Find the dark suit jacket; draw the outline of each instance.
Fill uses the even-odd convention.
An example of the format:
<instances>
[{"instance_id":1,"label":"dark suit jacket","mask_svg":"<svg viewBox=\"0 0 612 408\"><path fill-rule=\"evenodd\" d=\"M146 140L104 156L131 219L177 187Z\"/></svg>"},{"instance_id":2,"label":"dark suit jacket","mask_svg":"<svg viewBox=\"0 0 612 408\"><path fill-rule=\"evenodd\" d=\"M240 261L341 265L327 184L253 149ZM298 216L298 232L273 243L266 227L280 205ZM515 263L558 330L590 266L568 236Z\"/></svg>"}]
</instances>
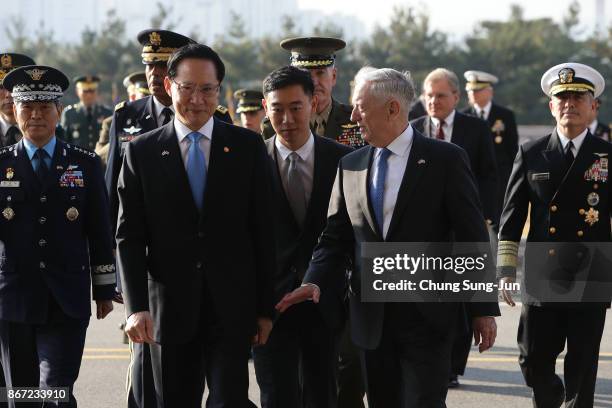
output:
<instances>
[{"instance_id":1,"label":"dark suit jacket","mask_svg":"<svg viewBox=\"0 0 612 408\"><path fill-rule=\"evenodd\" d=\"M501 213L503 205L503 200L505 191L515 157L518 150L518 144L519 140L516 122L514 114L511 110L496 104L492 103L487 122L494 148L498 172L498 190L497 211ZM473 116L477 116L476 110L472 107L464 109L463 113Z\"/></svg>"},{"instance_id":2,"label":"dark suit jacket","mask_svg":"<svg viewBox=\"0 0 612 408\"><path fill-rule=\"evenodd\" d=\"M317 241L326 224L326 214L339 160L353 149L326 138L315 136L313 185L303 229L296 221L285 193L277 161L277 152L275 145L276 136L266 140L266 144L272 167L275 215L273 224L276 228L277 275L273 277L274 285L274 302L276 303L287 293L291 291L301 284ZM343 316L342 293L330 292L325 294L320 304L325 319L332 328L339 328L343 322Z\"/></svg>"},{"instance_id":3,"label":"dark suit jacket","mask_svg":"<svg viewBox=\"0 0 612 408\"><path fill-rule=\"evenodd\" d=\"M154 335L157 342L182 343L191 339L200 325L201 313L211 314L221 325L223 332L243 336L254 334L256 316L273 316L273 302L270 276L275 274L275 249L268 244L274 241L271 213L271 177L269 163L263 142L257 133L215 119L203 207L199 213L195 205L172 122L137 138L128 144L118 185L120 208L117 235L117 247L127 315L149 309L155 322Z\"/></svg>"},{"instance_id":4,"label":"dark suit jacket","mask_svg":"<svg viewBox=\"0 0 612 408\"><path fill-rule=\"evenodd\" d=\"M544 273L541 268L528 267L536 262L549 262L571 258L578 260L577 256L566 258L570 250L585 250L579 243L612 241L610 217L612 213L612 190L609 185L609 178L604 181L586 180L586 172L594 165L612 157L612 144L607 142L588 133L570 170L564 173L564 155L561 144L555 128L552 134L520 146L508 185L503 214L502 212L499 238L501 248L505 246L505 241L519 243L530 207L528 243L525 255L526 261L526 277L531 278ZM597 263L591 263L592 271L590 278L604 282L610 278L600 275L602 271L609 275L609 268L603 271ZM547 247L541 244L529 245L533 243L572 243L565 247L565 255L557 248L556 253L548 253ZM503 264L498 271L501 276L515 276L517 269ZM586 222L586 211L592 209L598 211L598 220L591 225ZM598 195L598 204L589 205L587 198L592 192ZM571 279L571 276L556 276L554 280ZM535 299L529 303L537 305L541 303ZM566 267L570 269L580 264L571 265ZM565 256L557 259L557 255Z\"/></svg>"},{"instance_id":5,"label":"dark suit jacket","mask_svg":"<svg viewBox=\"0 0 612 408\"><path fill-rule=\"evenodd\" d=\"M387 242L445 242L451 240L470 242L488 242L488 236L477 196L476 189L465 152L452 144L430 139L415 131L413 143L386 239ZM382 334L385 308L385 303L361 303L360 296L362 267L361 242L380 242L384 240L376 226L367 188L374 149L370 146L345 156L340 163L329 206L327 225L317 246L304 281L314 283L321 287L322 292L332 289L346 253L354 252L355 265L351 280L351 286L355 294L349 297L352 338L356 345L367 350L378 347ZM455 330L459 303L417 303L416 308L431 327L442 334L450 334ZM499 315L498 303L474 303L466 306L471 316L490 316Z\"/></svg>"},{"instance_id":6,"label":"dark suit jacket","mask_svg":"<svg viewBox=\"0 0 612 408\"><path fill-rule=\"evenodd\" d=\"M44 182L40 183L34 171L22 141L15 145L0 150L0 173L4 181L0 186L0 206L3 210L0 222L0 319L31 324L43 323L47 320L51 296L66 315L79 319L88 318L91 313L90 293L93 285L93 297L98 300L111 300L114 293L115 281L110 226L108 215L108 199L103 183L101 164L95 154L57 139L48 176ZM82 179L82 184L69 182L78 178Z\"/></svg>"},{"instance_id":7,"label":"dark suit jacket","mask_svg":"<svg viewBox=\"0 0 612 408\"><path fill-rule=\"evenodd\" d=\"M497 223L499 218L497 200L497 169L491 137L485 122L480 119L469 116L456 111L453 126L451 142L461 147L467 152L473 173L475 177L485 218ZM435 129L428 115L411 122L412 126L426 136L435 137Z\"/></svg>"}]
</instances>

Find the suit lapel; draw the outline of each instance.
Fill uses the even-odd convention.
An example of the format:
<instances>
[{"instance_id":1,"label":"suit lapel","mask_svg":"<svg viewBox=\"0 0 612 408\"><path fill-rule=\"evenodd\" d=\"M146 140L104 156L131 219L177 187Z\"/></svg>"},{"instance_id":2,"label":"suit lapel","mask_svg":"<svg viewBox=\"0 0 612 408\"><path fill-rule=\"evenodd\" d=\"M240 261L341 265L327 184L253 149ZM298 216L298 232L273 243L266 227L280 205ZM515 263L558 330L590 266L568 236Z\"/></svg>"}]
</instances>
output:
<instances>
[{"instance_id":1,"label":"suit lapel","mask_svg":"<svg viewBox=\"0 0 612 408\"><path fill-rule=\"evenodd\" d=\"M280 173L278 152L275 146L276 134L271 138L271 142L267 143L268 154L271 159L273 168L272 169L273 182L275 187L279 192L278 202L281 206L280 210L287 214L287 218L292 220L295 227L298 228L297 222L290 206L289 200L285 191Z\"/></svg>"},{"instance_id":2,"label":"suit lapel","mask_svg":"<svg viewBox=\"0 0 612 408\"><path fill-rule=\"evenodd\" d=\"M363 169L356 173L357 181L360 191L358 195L360 198L360 203L365 217L372 230L382 239L382 233L379 229L375 221L374 214L369 195L369 191L370 169L374 154L375 148L368 145L366 151L366 147L361 149L362 153L357 168Z\"/></svg>"},{"instance_id":3,"label":"suit lapel","mask_svg":"<svg viewBox=\"0 0 612 408\"><path fill-rule=\"evenodd\" d=\"M230 140L222 127L228 126L223 122L213 117L214 122L206 181L203 203L203 207L201 212L200 223L202 223L206 217L212 201L219 197L225 197L226 193L224 191L226 183L221 182L225 174L229 174L233 171L228 165L228 159L234 150Z\"/></svg>"},{"instance_id":4,"label":"suit lapel","mask_svg":"<svg viewBox=\"0 0 612 408\"><path fill-rule=\"evenodd\" d=\"M455 116L453 122L453 128L452 132L451 141L454 145L465 146L464 141L465 132L462 131L463 122L463 118L461 114L457 111L455 111Z\"/></svg>"},{"instance_id":5,"label":"suit lapel","mask_svg":"<svg viewBox=\"0 0 612 408\"><path fill-rule=\"evenodd\" d=\"M143 110L141 116L138 121L141 127L146 131L152 130L158 128L157 120L154 107L154 102L153 100L154 96L150 96L147 102L146 101L146 106Z\"/></svg>"},{"instance_id":6,"label":"suit lapel","mask_svg":"<svg viewBox=\"0 0 612 408\"><path fill-rule=\"evenodd\" d=\"M424 135L431 138L432 137L433 137L431 132L432 126L432 121L430 116L427 116L425 120L424 121L423 132L424 130Z\"/></svg>"},{"instance_id":7,"label":"suit lapel","mask_svg":"<svg viewBox=\"0 0 612 408\"><path fill-rule=\"evenodd\" d=\"M317 136L314 136L314 163L312 185L310 197L307 207L303 230L304 231L309 224L309 220L312 216L312 214L315 210L318 203L316 198L321 196L320 190L321 188L321 181L322 167L328 165L325 161L325 156L322 152L323 148Z\"/></svg>"},{"instance_id":8,"label":"suit lapel","mask_svg":"<svg viewBox=\"0 0 612 408\"><path fill-rule=\"evenodd\" d=\"M389 228L387 234L387 240L392 240L393 233L398 227L401 217L413 194L427 164L427 153L423 146L423 140L424 136L414 130L412 145L410 151L408 161L404 173L396 201Z\"/></svg>"}]
</instances>

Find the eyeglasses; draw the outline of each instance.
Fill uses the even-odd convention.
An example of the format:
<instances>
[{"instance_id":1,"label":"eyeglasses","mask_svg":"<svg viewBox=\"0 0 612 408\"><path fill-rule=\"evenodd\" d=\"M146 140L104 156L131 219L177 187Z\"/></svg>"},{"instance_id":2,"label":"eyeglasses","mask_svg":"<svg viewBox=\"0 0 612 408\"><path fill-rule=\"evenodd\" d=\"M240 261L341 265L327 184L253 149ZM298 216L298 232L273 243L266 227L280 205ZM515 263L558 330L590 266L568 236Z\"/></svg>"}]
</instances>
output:
<instances>
[{"instance_id":1,"label":"eyeglasses","mask_svg":"<svg viewBox=\"0 0 612 408\"><path fill-rule=\"evenodd\" d=\"M173 80L171 81L176 84L179 93L181 97L187 98L192 96L196 91L206 97L210 97L215 96L222 86L218 85L205 85L201 87L197 87L196 85L189 83L180 83Z\"/></svg>"}]
</instances>

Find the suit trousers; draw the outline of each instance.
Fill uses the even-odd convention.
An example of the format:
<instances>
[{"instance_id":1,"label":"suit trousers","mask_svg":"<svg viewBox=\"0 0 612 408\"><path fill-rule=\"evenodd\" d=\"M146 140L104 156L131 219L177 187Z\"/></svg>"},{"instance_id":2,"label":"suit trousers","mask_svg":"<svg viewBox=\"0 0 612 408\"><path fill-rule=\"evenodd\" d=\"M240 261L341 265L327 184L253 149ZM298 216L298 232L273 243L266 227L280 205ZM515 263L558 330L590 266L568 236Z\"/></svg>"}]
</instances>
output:
<instances>
[{"instance_id":1,"label":"suit trousers","mask_svg":"<svg viewBox=\"0 0 612 408\"><path fill-rule=\"evenodd\" d=\"M534 407L545 408L559 406L564 399L568 408L584 408L593 406L595 385L598 365L599 349L605 321L606 307L597 305L590 308L581 303L577 308L523 305L518 329L519 363L527 385L533 389L534 397ZM564 361L564 370L565 388L561 379L555 373L555 365L557 357L564 349L567 341L567 351Z\"/></svg>"},{"instance_id":2,"label":"suit trousers","mask_svg":"<svg viewBox=\"0 0 612 408\"><path fill-rule=\"evenodd\" d=\"M0 320L0 355L7 387L68 387L69 402L48 401L42 403L16 403L12 401L8 403L9 408L49 407L72 408L77 407L77 402L72 393L74 384L79 373L89 319L74 319L64 314L55 302L51 300L49 310L49 320L43 324L18 323Z\"/></svg>"},{"instance_id":3,"label":"suit trousers","mask_svg":"<svg viewBox=\"0 0 612 408\"><path fill-rule=\"evenodd\" d=\"M426 324L413 304L386 303L382 336L379 346L373 350L361 350L363 373L364 371L368 404L369 408L445 408L451 353L454 335L452 329L447 333L439 333Z\"/></svg>"},{"instance_id":4,"label":"suit trousers","mask_svg":"<svg viewBox=\"0 0 612 408\"><path fill-rule=\"evenodd\" d=\"M342 332L339 343L338 364L338 408L365 408L364 400L365 392L365 387L361 368L360 353L358 349L353 343L350 337L350 319L347 323Z\"/></svg>"},{"instance_id":5,"label":"suit trousers","mask_svg":"<svg viewBox=\"0 0 612 408\"><path fill-rule=\"evenodd\" d=\"M201 333L183 344L154 344L150 345L152 367L158 408L201 408L205 385L207 383L209 392L205 408L252 408L256 407L248 398L249 379L248 362L250 355L250 338L239 338L224 334L221 328L215 325L208 325L201 329Z\"/></svg>"},{"instance_id":6,"label":"suit trousers","mask_svg":"<svg viewBox=\"0 0 612 408\"><path fill-rule=\"evenodd\" d=\"M337 407L336 365L337 357L337 337L324 321L318 306L310 302L305 302L294 306L280 316L276 322L266 345L253 347L253 354L257 381L260 388L262 408L333 408Z\"/></svg>"},{"instance_id":7,"label":"suit trousers","mask_svg":"<svg viewBox=\"0 0 612 408\"><path fill-rule=\"evenodd\" d=\"M128 408L153 408L157 407L155 388L154 384L150 350L150 345L143 343L136 343L130 342L131 359L128 374L127 392L128 396Z\"/></svg>"}]
</instances>

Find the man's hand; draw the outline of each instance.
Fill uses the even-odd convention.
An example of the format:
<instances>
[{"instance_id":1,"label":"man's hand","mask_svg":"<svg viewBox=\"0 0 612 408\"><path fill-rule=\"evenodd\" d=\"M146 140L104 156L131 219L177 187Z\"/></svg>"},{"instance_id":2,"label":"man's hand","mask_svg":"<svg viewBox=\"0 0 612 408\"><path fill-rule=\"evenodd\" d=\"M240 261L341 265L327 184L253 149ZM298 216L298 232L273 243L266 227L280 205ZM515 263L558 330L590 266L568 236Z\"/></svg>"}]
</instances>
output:
<instances>
[{"instance_id":1,"label":"man's hand","mask_svg":"<svg viewBox=\"0 0 612 408\"><path fill-rule=\"evenodd\" d=\"M136 343L154 343L153 336L153 321L149 311L143 311L137 312L129 316L126 322L125 331L130 339L132 341Z\"/></svg>"},{"instance_id":2,"label":"man's hand","mask_svg":"<svg viewBox=\"0 0 612 408\"><path fill-rule=\"evenodd\" d=\"M479 352L481 353L485 351L493 346L495 342L497 332L497 328L496 323L494 317L475 317L472 322L474 339L474 345L479 345Z\"/></svg>"},{"instance_id":3,"label":"man's hand","mask_svg":"<svg viewBox=\"0 0 612 408\"><path fill-rule=\"evenodd\" d=\"M285 295L281 300L275 307L281 313L287 310L291 306L295 304L300 303L307 300L311 300L315 303L319 303L320 292L317 286L308 284L306 284Z\"/></svg>"},{"instance_id":4,"label":"man's hand","mask_svg":"<svg viewBox=\"0 0 612 408\"><path fill-rule=\"evenodd\" d=\"M113 305L112 300L96 300L97 312L97 319L104 319L113 309Z\"/></svg>"},{"instance_id":5,"label":"man's hand","mask_svg":"<svg viewBox=\"0 0 612 408\"><path fill-rule=\"evenodd\" d=\"M502 297L505 302L510 306L514 307L515 306L515 302L514 302L511 294L508 290L504 289L502 289ZM511 277L504 277L500 279L500 281L499 286L503 288L504 287L515 282L515 279Z\"/></svg>"},{"instance_id":6,"label":"man's hand","mask_svg":"<svg viewBox=\"0 0 612 408\"><path fill-rule=\"evenodd\" d=\"M267 341L273 326L272 319L265 317L257 318L257 334L253 337L252 344L255 346L260 346L265 345Z\"/></svg>"}]
</instances>

